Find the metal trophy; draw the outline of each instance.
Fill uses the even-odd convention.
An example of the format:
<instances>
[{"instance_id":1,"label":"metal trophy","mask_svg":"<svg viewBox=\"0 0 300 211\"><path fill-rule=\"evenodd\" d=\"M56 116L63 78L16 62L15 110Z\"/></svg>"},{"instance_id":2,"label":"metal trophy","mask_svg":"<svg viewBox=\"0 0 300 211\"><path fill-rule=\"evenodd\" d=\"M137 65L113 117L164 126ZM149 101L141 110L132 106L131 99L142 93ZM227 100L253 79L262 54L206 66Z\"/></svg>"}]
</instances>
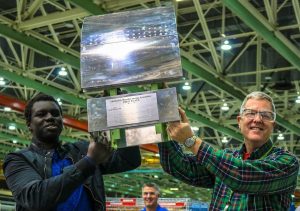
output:
<instances>
[{"instance_id":1,"label":"metal trophy","mask_svg":"<svg viewBox=\"0 0 300 211\"><path fill-rule=\"evenodd\" d=\"M182 77L182 72L176 23L175 13L173 7L160 7L158 8L129 11L98 16L91 16L84 19L82 30L81 53L80 57L81 65L81 86L86 92L104 89L114 89L129 85L151 84L153 85ZM148 91L88 99L87 103L89 132L96 136L104 131L110 131L108 137L118 147L124 147L143 144L160 142L164 141L162 127L162 123L179 120L177 96L175 88L167 88Z\"/></svg>"}]
</instances>

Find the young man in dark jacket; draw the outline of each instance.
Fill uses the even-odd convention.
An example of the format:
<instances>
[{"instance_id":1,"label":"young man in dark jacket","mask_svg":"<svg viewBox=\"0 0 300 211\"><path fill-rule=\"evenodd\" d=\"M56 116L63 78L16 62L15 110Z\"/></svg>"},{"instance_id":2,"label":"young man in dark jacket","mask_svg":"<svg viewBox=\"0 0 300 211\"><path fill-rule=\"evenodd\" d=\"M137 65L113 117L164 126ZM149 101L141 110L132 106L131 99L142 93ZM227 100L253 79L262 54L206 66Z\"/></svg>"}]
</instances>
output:
<instances>
[{"instance_id":1,"label":"young man in dark jacket","mask_svg":"<svg viewBox=\"0 0 300 211\"><path fill-rule=\"evenodd\" d=\"M141 162L139 147L135 147L119 149L112 151L109 145L93 141L89 142L81 141L70 144L61 144L59 137L63 129L62 114L61 108L56 100L51 96L40 94L29 101L25 109L25 116L28 128L32 134L32 143L28 148L8 154L3 165L4 173L6 180L8 186L12 192L17 205L16 210L26 210L30 211L41 210L83 210L87 211L92 210L105 210L105 196L103 179L102 175L121 172L137 168Z\"/></svg>"}]
</instances>

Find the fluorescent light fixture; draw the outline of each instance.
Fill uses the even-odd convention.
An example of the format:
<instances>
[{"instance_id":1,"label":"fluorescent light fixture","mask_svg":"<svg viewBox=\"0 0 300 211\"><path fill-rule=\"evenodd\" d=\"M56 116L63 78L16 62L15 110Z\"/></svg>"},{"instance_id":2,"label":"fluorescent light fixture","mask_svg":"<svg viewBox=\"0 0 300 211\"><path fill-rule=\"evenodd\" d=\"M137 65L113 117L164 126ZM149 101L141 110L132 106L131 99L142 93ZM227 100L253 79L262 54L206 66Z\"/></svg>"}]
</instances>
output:
<instances>
[{"instance_id":1,"label":"fluorescent light fixture","mask_svg":"<svg viewBox=\"0 0 300 211\"><path fill-rule=\"evenodd\" d=\"M180 189L177 188L170 188L171 191L176 191Z\"/></svg>"},{"instance_id":2,"label":"fluorescent light fixture","mask_svg":"<svg viewBox=\"0 0 300 211\"><path fill-rule=\"evenodd\" d=\"M15 144L17 144L19 142L15 139L14 139L11 141Z\"/></svg>"},{"instance_id":3,"label":"fluorescent light fixture","mask_svg":"<svg viewBox=\"0 0 300 211\"><path fill-rule=\"evenodd\" d=\"M222 104L221 110L226 111L230 110L229 109L229 107L227 103L223 103L223 106Z\"/></svg>"},{"instance_id":4,"label":"fluorescent light fixture","mask_svg":"<svg viewBox=\"0 0 300 211\"><path fill-rule=\"evenodd\" d=\"M185 82L185 83L182 87L183 90L190 90L191 89L191 85L190 87L189 82Z\"/></svg>"},{"instance_id":5,"label":"fluorescent light fixture","mask_svg":"<svg viewBox=\"0 0 300 211\"><path fill-rule=\"evenodd\" d=\"M225 40L221 46L221 49L224 50L230 50L232 48L231 45L230 45L228 40Z\"/></svg>"},{"instance_id":6,"label":"fluorescent light fixture","mask_svg":"<svg viewBox=\"0 0 300 211\"><path fill-rule=\"evenodd\" d=\"M300 94L295 101L297 104L300 104Z\"/></svg>"}]
</instances>

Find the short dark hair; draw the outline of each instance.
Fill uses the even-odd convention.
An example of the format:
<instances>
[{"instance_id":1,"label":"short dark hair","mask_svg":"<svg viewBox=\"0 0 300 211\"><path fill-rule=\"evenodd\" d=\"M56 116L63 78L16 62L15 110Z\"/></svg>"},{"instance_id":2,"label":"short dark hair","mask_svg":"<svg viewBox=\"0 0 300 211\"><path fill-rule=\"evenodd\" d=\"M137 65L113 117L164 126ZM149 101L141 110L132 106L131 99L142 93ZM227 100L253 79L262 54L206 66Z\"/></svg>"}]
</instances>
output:
<instances>
[{"instance_id":1,"label":"short dark hair","mask_svg":"<svg viewBox=\"0 0 300 211\"><path fill-rule=\"evenodd\" d=\"M61 114L62 116L62 111L61 107L55 98L49 95L47 95L43 93L40 93L34 97L27 102L24 112L24 116L25 116L26 123L30 123L31 121L32 108L34 104L35 103L41 101L51 101L55 103L59 108Z\"/></svg>"}]
</instances>

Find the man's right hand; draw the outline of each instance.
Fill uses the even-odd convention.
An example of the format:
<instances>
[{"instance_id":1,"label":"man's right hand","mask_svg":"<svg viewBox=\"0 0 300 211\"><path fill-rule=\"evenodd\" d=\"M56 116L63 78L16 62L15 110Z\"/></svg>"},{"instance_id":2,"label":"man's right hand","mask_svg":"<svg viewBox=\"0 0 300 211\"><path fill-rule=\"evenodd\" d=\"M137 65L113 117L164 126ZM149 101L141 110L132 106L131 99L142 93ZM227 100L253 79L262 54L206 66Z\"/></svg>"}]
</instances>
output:
<instances>
[{"instance_id":1,"label":"man's right hand","mask_svg":"<svg viewBox=\"0 0 300 211\"><path fill-rule=\"evenodd\" d=\"M105 163L111 156L113 152L113 150L110 144L110 142L95 142L95 141L93 138L90 142L88 149L87 156L89 157L97 163L95 164L98 164Z\"/></svg>"}]
</instances>

